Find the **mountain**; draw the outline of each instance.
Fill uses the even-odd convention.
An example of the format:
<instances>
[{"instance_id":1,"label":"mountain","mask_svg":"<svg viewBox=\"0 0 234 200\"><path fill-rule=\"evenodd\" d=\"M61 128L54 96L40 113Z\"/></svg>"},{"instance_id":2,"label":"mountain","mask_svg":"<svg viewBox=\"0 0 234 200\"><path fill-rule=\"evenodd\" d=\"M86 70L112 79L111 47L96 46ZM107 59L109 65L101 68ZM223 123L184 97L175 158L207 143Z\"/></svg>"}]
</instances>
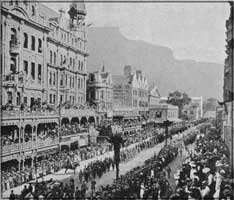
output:
<instances>
[{"instance_id":1,"label":"mountain","mask_svg":"<svg viewBox=\"0 0 234 200\"><path fill-rule=\"evenodd\" d=\"M104 62L106 70L111 72L113 74L123 74L123 67L126 65L131 65L135 69L141 69L147 76L150 82L155 82L157 85L162 96L166 96L170 92L176 90L185 91L191 96L203 96L204 98L213 97L220 99L222 96L223 74L223 64L204 62L197 62L193 60L176 60L173 55L173 51L170 48L152 44L142 41L134 40L130 40L124 37L116 27L94 27L88 29L88 47L90 55L88 58L87 71L93 71L101 68Z\"/></svg>"}]
</instances>

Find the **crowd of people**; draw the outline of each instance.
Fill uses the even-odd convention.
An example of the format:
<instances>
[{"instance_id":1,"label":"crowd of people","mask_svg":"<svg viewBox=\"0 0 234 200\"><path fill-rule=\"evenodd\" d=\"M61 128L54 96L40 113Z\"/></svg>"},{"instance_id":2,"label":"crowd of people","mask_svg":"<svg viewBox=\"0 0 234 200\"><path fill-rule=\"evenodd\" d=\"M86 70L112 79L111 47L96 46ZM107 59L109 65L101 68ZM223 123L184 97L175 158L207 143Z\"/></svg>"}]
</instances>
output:
<instances>
[{"instance_id":1,"label":"crowd of people","mask_svg":"<svg viewBox=\"0 0 234 200\"><path fill-rule=\"evenodd\" d=\"M74 157L74 155L79 155L79 160L84 160L92 158L96 156L101 155L108 151L113 149L106 146L99 145L95 147L89 147L82 149L77 150L68 152L58 152L52 155L46 155L44 159L38 162L36 171L27 167L28 171L26 169L26 175L22 172L16 172L16 168L14 168L14 173L10 173L8 170L8 176L3 176L2 189L5 190L36 178L45 175L56 172L63 168L67 165L66 161L68 156L70 157ZM127 161L131 159L141 151L163 141L164 139L164 132L160 129L149 128L142 131L134 134L129 137L125 145L125 147L137 142L139 143L131 148L125 148L121 152L120 156L121 158L121 162ZM101 174L97 174L98 178L100 176L107 171L107 168L110 170L110 166L114 167L112 160L112 158L108 158L109 164L104 164L108 168L102 167L105 170L97 170L101 172ZM85 181L85 171L81 171L80 175L81 179ZM102 164L99 161L97 166L97 163L92 166L96 167ZM89 167L87 166L89 170L92 169L91 171L95 171L93 167ZM89 180L93 178L93 175L87 178ZM10 181L10 184L5 184ZM22 176L23 178L24 181L22 181ZM139 141L144 141L140 143Z\"/></svg>"},{"instance_id":2,"label":"crowd of people","mask_svg":"<svg viewBox=\"0 0 234 200\"><path fill-rule=\"evenodd\" d=\"M229 181L230 173L229 166L227 160L228 152L226 147L224 143L220 138L215 136L208 132L208 133L200 135L196 141L195 149L189 153L185 161L182 166L182 169L177 171L174 177L176 181L176 192L169 198L172 200L190 199L195 200L230 200L234 198L233 193L233 189Z\"/></svg>"},{"instance_id":3,"label":"crowd of people","mask_svg":"<svg viewBox=\"0 0 234 200\"><path fill-rule=\"evenodd\" d=\"M168 175L167 170L167 165L176 157L178 152L176 147L170 146L165 146L160 152L157 157L156 155L152 158L146 161L145 162L144 166L135 168L126 174L127 175L122 176L111 185L102 186L101 189L94 193L92 193L90 199L101 199L105 200L114 199L153 199L164 198L170 194L167 190L170 190L169 184L166 178Z\"/></svg>"}]
</instances>

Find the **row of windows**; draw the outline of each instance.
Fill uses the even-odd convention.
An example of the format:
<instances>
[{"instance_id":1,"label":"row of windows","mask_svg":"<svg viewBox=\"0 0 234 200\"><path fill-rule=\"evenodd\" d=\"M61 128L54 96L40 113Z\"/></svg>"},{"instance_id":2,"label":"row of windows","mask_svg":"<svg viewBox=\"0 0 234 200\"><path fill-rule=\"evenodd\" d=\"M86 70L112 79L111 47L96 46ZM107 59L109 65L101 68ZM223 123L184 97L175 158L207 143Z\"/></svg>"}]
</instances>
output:
<instances>
[{"instance_id":1,"label":"row of windows","mask_svg":"<svg viewBox=\"0 0 234 200\"><path fill-rule=\"evenodd\" d=\"M41 82L42 69L42 65L40 64L37 65L37 69L36 71L36 66L35 62L31 62L30 68L29 66L29 62L26 60L23 61L24 68L25 69L23 69L26 75L28 76L30 72L30 75L33 81L34 80L37 78L38 82ZM37 74L36 76L36 72L37 70Z\"/></svg>"},{"instance_id":2,"label":"row of windows","mask_svg":"<svg viewBox=\"0 0 234 200\"><path fill-rule=\"evenodd\" d=\"M81 38L77 38L74 36L69 32L60 31L60 36L59 33L59 28L54 28L53 33L52 31L52 36L53 36L57 35L55 36L60 37L61 41L65 42L66 43L70 43L71 45L81 49L84 48L84 41L81 40Z\"/></svg>"},{"instance_id":3,"label":"row of windows","mask_svg":"<svg viewBox=\"0 0 234 200\"><path fill-rule=\"evenodd\" d=\"M69 99L69 103L73 105L75 104L75 97L74 96L70 96ZM60 102L61 104L65 102L65 98L64 95L60 95ZM83 97L78 96L78 102L76 103L81 104L83 103Z\"/></svg>"},{"instance_id":4,"label":"row of windows","mask_svg":"<svg viewBox=\"0 0 234 200\"><path fill-rule=\"evenodd\" d=\"M74 71L75 67L76 63L75 64L75 59L70 57L69 59L69 63L67 60L67 57L66 56L61 54L60 57L60 64L61 66L65 64L68 64L68 68L72 67ZM56 58L57 60L57 54L54 52L50 51L50 64L52 64L56 65L57 63ZM84 65L83 61L78 60L78 70L83 71L84 69Z\"/></svg>"},{"instance_id":5,"label":"row of windows","mask_svg":"<svg viewBox=\"0 0 234 200\"><path fill-rule=\"evenodd\" d=\"M30 48L33 52L34 51L36 50L36 41L35 36L32 35L31 38ZM28 34L24 32L24 40L23 47L25 48L29 48L29 39ZM39 37L38 40L37 51L40 53L42 52L42 41Z\"/></svg>"},{"instance_id":6,"label":"row of windows","mask_svg":"<svg viewBox=\"0 0 234 200\"><path fill-rule=\"evenodd\" d=\"M60 86L70 86L70 88L75 88L75 77L73 76L68 77L70 76L66 74L67 75L61 74L60 82ZM84 81L83 79L79 77L78 80L78 84L77 82L78 89L83 89L84 87Z\"/></svg>"}]
</instances>

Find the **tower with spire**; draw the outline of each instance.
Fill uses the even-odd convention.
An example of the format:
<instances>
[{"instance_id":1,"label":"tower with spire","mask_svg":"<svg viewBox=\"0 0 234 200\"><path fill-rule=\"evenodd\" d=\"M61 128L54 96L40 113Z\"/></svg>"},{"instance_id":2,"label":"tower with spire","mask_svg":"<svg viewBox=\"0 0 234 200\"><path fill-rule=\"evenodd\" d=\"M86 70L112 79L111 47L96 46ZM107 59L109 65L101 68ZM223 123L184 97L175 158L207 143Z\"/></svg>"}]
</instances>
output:
<instances>
[{"instance_id":1,"label":"tower with spire","mask_svg":"<svg viewBox=\"0 0 234 200\"><path fill-rule=\"evenodd\" d=\"M71 28L75 28L80 27L85 25L85 17L87 13L86 14L86 10L84 0L77 1L73 0L71 3L70 8L68 12L68 13L70 17L70 26Z\"/></svg>"}]
</instances>

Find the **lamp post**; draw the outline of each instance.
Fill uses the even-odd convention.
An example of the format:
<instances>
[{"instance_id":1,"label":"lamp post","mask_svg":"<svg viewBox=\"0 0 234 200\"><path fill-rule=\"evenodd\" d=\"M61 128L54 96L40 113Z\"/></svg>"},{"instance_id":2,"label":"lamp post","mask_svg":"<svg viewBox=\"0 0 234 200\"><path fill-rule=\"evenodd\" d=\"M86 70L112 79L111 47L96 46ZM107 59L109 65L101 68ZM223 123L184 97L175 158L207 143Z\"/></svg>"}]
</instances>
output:
<instances>
[{"instance_id":1,"label":"lamp post","mask_svg":"<svg viewBox=\"0 0 234 200\"><path fill-rule=\"evenodd\" d=\"M123 147L124 143L127 140L125 140L120 136L122 135L116 134L114 135L113 135L109 137L106 138L108 142L114 145L114 162L116 166L116 179L120 178L119 177L119 169L120 157L120 153L121 143Z\"/></svg>"},{"instance_id":2,"label":"lamp post","mask_svg":"<svg viewBox=\"0 0 234 200\"><path fill-rule=\"evenodd\" d=\"M168 119L163 122L163 127L165 127L165 138L166 136L165 141L165 146L167 146L168 130L168 127L171 123Z\"/></svg>"}]
</instances>

